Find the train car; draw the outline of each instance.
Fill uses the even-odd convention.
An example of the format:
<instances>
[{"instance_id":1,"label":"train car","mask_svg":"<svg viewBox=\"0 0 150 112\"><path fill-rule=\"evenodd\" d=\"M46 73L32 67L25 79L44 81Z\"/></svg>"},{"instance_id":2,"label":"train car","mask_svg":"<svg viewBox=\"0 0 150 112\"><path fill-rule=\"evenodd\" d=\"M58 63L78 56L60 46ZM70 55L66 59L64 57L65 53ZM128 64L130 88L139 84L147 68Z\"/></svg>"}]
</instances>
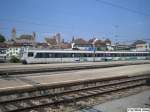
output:
<instances>
[{"instance_id":1,"label":"train car","mask_svg":"<svg viewBox=\"0 0 150 112\"><path fill-rule=\"evenodd\" d=\"M95 61L105 61L103 60L108 61L110 60L111 61L119 61L123 60L121 61L126 60L145 60L150 59L150 52L143 52L129 51L98 51L94 54L96 55Z\"/></svg>"},{"instance_id":2,"label":"train car","mask_svg":"<svg viewBox=\"0 0 150 112\"><path fill-rule=\"evenodd\" d=\"M101 61L109 61L126 60L141 60L150 59L150 52L131 52L111 51L84 51L66 50L29 50L25 52L24 52L22 57L21 60L23 64L38 63L56 63L73 62L84 62Z\"/></svg>"}]
</instances>

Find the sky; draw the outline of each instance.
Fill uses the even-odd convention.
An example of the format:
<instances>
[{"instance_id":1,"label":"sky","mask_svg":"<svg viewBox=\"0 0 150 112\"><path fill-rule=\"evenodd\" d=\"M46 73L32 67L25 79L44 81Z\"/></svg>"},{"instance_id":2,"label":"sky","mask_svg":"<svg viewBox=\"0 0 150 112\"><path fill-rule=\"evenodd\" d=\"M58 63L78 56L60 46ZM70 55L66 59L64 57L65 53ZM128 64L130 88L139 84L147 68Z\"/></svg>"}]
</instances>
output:
<instances>
[{"instance_id":1,"label":"sky","mask_svg":"<svg viewBox=\"0 0 150 112\"><path fill-rule=\"evenodd\" d=\"M32 34L33 30L37 35L37 41L41 42L44 41L44 37L49 37L58 32L61 33L61 37L65 39L65 41L70 41L74 35L75 38L83 38L87 40L94 37L101 39L109 38L114 42L130 42L137 39L150 39L150 0L0 0L0 33L7 37L7 39L11 39L11 31L14 26L17 31L17 36L24 34Z\"/></svg>"}]
</instances>

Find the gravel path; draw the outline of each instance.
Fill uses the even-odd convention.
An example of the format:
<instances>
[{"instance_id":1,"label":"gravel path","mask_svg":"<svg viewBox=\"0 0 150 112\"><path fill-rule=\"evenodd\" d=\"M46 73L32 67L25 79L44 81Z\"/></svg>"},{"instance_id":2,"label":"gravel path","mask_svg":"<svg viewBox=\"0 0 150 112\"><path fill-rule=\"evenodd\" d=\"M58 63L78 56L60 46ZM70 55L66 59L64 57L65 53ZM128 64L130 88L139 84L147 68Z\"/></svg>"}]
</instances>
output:
<instances>
[{"instance_id":1,"label":"gravel path","mask_svg":"<svg viewBox=\"0 0 150 112\"><path fill-rule=\"evenodd\" d=\"M95 106L94 105L93 110L97 110L97 112L99 111L102 112L127 112L127 108L143 108L145 107L150 108L150 106L144 105L146 104L150 104L150 90L147 90L138 94L123 98L116 100L109 101L105 103L98 105Z\"/></svg>"}]
</instances>

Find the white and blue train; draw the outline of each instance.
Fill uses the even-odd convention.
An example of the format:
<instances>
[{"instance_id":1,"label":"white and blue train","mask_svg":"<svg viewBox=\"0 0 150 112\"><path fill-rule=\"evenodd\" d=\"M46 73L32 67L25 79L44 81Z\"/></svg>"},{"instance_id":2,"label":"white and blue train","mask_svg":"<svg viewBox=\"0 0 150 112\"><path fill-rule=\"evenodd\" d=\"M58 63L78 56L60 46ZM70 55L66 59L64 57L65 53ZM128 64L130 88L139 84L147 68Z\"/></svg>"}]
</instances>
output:
<instances>
[{"instance_id":1,"label":"white and blue train","mask_svg":"<svg viewBox=\"0 0 150 112\"><path fill-rule=\"evenodd\" d=\"M52 63L75 62L84 62L101 61L112 61L129 60L143 60L150 59L150 52L145 52L121 51L87 51L63 50L29 50L25 52L24 52L22 57L21 60L23 64L40 63Z\"/></svg>"}]
</instances>

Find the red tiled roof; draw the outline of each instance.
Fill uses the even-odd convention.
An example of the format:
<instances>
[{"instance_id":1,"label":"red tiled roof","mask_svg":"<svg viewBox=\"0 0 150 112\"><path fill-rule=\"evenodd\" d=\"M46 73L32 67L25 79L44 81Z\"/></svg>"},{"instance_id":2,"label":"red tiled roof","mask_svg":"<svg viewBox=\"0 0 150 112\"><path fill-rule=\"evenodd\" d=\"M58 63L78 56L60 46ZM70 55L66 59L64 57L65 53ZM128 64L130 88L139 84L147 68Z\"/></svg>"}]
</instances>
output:
<instances>
[{"instance_id":1,"label":"red tiled roof","mask_svg":"<svg viewBox=\"0 0 150 112\"><path fill-rule=\"evenodd\" d=\"M85 40L81 38L77 38L79 39L75 39L74 42L76 44L87 44L89 43Z\"/></svg>"},{"instance_id":2,"label":"red tiled roof","mask_svg":"<svg viewBox=\"0 0 150 112\"><path fill-rule=\"evenodd\" d=\"M46 43L53 45L57 45L57 42L55 38L45 38Z\"/></svg>"},{"instance_id":3,"label":"red tiled roof","mask_svg":"<svg viewBox=\"0 0 150 112\"><path fill-rule=\"evenodd\" d=\"M0 48L6 48L7 46L7 44L5 43L1 43L0 41Z\"/></svg>"}]
</instances>

